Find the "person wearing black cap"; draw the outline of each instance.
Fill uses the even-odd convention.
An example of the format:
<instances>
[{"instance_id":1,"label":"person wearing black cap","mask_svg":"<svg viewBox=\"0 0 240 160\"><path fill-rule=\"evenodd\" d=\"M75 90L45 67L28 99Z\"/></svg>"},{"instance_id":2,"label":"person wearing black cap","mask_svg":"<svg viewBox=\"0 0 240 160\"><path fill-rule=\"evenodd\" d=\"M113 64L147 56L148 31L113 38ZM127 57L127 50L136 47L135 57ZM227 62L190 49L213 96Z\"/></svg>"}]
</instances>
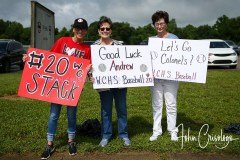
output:
<instances>
[{"instance_id":1,"label":"person wearing black cap","mask_svg":"<svg viewBox=\"0 0 240 160\"><path fill-rule=\"evenodd\" d=\"M72 26L74 35L73 37L63 37L57 40L55 44L52 47L50 51L57 53L63 54L67 54L68 55L91 60L90 46L84 43L83 44L83 39L87 32L88 26L87 22L85 19L81 18L77 18ZM50 115L49 118L48 125L47 140L47 144L41 156L41 159L48 159L55 150L55 148L53 145L53 140L56 132L57 124L61 109L62 105L53 103L51 103ZM72 155L76 155L77 151L76 146L76 142L74 141L75 137L76 127L77 106L67 106L68 128L67 133L68 131L68 142L69 154Z\"/></svg>"}]
</instances>

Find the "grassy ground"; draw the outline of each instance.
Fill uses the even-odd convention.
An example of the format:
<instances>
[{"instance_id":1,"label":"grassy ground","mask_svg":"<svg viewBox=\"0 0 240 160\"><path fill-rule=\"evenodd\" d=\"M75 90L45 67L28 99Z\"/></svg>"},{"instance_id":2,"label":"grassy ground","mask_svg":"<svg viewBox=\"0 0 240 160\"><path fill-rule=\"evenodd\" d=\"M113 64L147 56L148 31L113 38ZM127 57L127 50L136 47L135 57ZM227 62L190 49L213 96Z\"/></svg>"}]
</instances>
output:
<instances>
[{"instance_id":1,"label":"grassy ground","mask_svg":"<svg viewBox=\"0 0 240 160\"><path fill-rule=\"evenodd\" d=\"M149 138L152 133L152 116L150 92L149 87L131 88L128 89L128 121L129 135L132 141L132 144L129 150L146 151L152 151L158 153L184 153L188 152L195 153L204 153L239 154L240 146L240 135L223 133L226 136L231 136L237 140L227 143L220 140L211 141L207 142L209 136L220 136L223 128L231 123L240 123L240 110L239 85L240 75L239 71L227 70L208 70L207 84L185 83L180 84L178 99L178 118L177 122L184 125L184 135L180 128L179 136L186 136L189 127L190 138L198 137L201 127L205 124L209 125L208 135L201 135L201 142L187 139L176 142L172 142L166 130L166 116L164 107L163 126L164 135L155 142L149 142ZM0 74L0 154L15 153L26 153L33 152L39 154L42 150L46 142L46 136L47 124L49 113L49 103L40 101L16 97L16 95L21 76L21 72L6 74ZM124 150L123 144L117 137L116 113L114 109L113 119L114 137L107 147L103 149L98 147L99 139L82 135L77 136L77 145L79 154L94 151L106 153L112 153ZM87 82L80 100L78 110L78 124L82 123L89 118L96 118L100 119L99 97L97 92L93 90L90 82ZM67 138L66 130L67 126L66 109L63 107L59 122L55 144L59 152L63 152L67 150L66 142ZM226 146L224 149L216 148ZM207 147L200 147L205 145Z\"/></svg>"}]
</instances>

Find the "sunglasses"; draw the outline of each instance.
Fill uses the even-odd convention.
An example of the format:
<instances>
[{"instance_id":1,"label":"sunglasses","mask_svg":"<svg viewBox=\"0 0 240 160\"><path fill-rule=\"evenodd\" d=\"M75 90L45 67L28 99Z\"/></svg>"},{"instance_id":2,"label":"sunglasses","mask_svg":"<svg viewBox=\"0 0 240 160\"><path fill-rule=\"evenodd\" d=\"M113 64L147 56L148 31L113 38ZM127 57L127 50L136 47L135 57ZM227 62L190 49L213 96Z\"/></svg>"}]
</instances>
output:
<instances>
[{"instance_id":1,"label":"sunglasses","mask_svg":"<svg viewBox=\"0 0 240 160\"><path fill-rule=\"evenodd\" d=\"M99 29L102 31L105 31L103 30L109 31L112 29L110 28L106 27L108 28L103 27Z\"/></svg>"}]
</instances>

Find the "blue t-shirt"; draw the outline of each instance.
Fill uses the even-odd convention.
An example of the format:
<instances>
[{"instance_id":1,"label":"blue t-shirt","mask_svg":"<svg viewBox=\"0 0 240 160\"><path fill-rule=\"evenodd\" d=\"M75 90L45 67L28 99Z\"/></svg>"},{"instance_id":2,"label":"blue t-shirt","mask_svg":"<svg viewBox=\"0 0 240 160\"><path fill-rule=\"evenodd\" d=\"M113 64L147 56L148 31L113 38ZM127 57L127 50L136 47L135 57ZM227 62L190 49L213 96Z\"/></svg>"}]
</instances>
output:
<instances>
[{"instance_id":1,"label":"blue t-shirt","mask_svg":"<svg viewBox=\"0 0 240 160\"><path fill-rule=\"evenodd\" d=\"M174 39L179 39L177 36L171 33L168 33L168 36L165 38ZM157 36L157 35L154 37L159 38L161 38Z\"/></svg>"},{"instance_id":2,"label":"blue t-shirt","mask_svg":"<svg viewBox=\"0 0 240 160\"><path fill-rule=\"evenodd\" d=\"M175 35L171 33L170 32L166 38L173 39L177 39L179 38Z\"/></svg>"}]
</instances>

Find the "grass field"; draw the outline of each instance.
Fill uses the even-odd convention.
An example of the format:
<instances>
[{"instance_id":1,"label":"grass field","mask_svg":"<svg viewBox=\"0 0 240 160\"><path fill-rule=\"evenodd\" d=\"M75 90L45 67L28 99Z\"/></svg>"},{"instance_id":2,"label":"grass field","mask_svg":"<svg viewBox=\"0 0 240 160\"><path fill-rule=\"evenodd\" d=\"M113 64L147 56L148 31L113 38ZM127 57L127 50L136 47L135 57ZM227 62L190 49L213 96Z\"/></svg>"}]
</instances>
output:
<instances>
[{"instance_id":1,"label":"grass field","mask_svg":"<svg viewBox=\"0 0 240 160\"><path fill-rule=\"evenodd\" d=\"M232 123L240 123L240 75L239 71L233 70L208 70L207 84L187 83L180 83L178 99L178 124L183 124L184 130L180 129L179 136L185 136L185 138L181 139L177 142L172 142L166 130L166 118L165 109L162 123L163 127L163 136L154 142L149 142L149 138L152 133L152 116L150 92L149 87L131 88L128 89L128 121L129 135L132 141L132 145L127 149L142 151L152 151L158 153L184 153L188 152L195 153L204 152L228 154L239 154L240 146L240 135L223 133L224 136L232 136L235 140L228 143L216 138L221 137L221 130L226 126ZM46 143L46 138L47 124L49 113L49 103L36 100L27 99L16 96L21 76L21 72L16 72L7 74L0 74L0 154L15 153L26 153L33 152L39 155ZM100 105L98 93L92 87L91 83L87 81L81 96L78 109L78 124L82 123L86 120L92 118L98 118L100 121ZM107 147L103 149L98 147L100 139L88 136L80 135L77 136L77 142L78 152L82 153L94 151L98 151L106 153L119 152L125 148L117 136L116 113L114 108L113 117L114 137ZM67 124L66 109L63 107L59 120L57 133L55 144L59 152L67 151L67 133L66 135ZM206 128L201 132L201 141L195 141L193 137L197 138L201 128L205 123L210 128L205 136ZM217 139L208 140L209 135ZM186 136L188 134L188 127L190 136ZM225 146L222 150L218 148Z\"/></svg>"}]
</instances>

